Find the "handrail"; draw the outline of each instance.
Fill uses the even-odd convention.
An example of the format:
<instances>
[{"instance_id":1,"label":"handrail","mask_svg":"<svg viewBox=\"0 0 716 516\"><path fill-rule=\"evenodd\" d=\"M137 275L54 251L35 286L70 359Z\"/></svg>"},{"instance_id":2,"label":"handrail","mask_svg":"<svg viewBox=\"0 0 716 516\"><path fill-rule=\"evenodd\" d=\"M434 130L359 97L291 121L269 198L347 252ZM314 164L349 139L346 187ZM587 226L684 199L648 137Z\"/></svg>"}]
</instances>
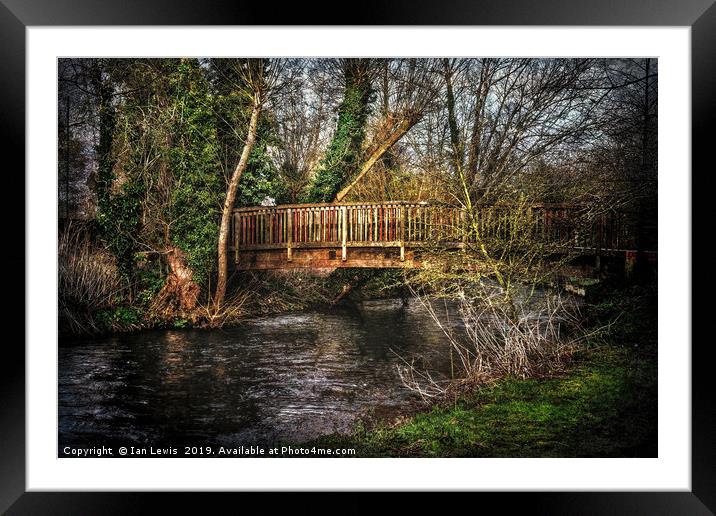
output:
<instances>
[{"instance_id":1,"label":"handrail","mask_svg":"<svg viewBox=\"0 0 716 516\"><path fill-rule=\"evenodd\" d=\"M234 208L233 212L242 212L258 210L273 209L304 208L327 207L353 206L374 205L405 205L412 204L431 205L436 203L430 203L426 201L383 201L379 202L352 202L330 203L309 203L287 204L279 205L257 206Z\"/></svg>"},{"instance_id":2,"label":"handrail","mask_svg":"<svg viewBox=\"0 0 716 516\"><path fill-rule=\"evenodd\" d=\"M383 201L373 202L369 201L363 202L356 202L316 203L302 203L260 206L253 206L234 208L232 212L246 212L263 210L320 207L383 205L408 205L435 206L459 208L459 207L446 202L434 201L413 201L395 200L393 201ZM538 209L582 209L586 206L576 204L562 203L535 203L528 206ZM505 207L510 206L507 204L484 206L487 207Z\"/></svg>"}]
</instances>

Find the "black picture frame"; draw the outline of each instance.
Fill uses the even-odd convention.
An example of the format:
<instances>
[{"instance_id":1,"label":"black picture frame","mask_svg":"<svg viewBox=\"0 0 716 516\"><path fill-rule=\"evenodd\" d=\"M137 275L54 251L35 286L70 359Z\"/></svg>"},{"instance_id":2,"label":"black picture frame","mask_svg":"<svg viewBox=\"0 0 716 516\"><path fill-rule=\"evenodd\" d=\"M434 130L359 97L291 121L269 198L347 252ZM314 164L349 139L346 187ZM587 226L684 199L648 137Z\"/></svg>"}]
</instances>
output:
<instances>
[{"instance_id":1,"label":"black picture frame","mask_svg":"<svg viewBox=\"0 0 716 516\"><path fill-rule=\"evenodd\" d=\"M260 25L270 21L272 25L303 23L313 25L373 25L531 25L676 26L692 27L692 155L694 164L706 164L713 143L716 81L716 7L713 0L622 0L617 3L606 3L601 0L509 0L473 1L399 0L386 6L376 1L365 1L347 17L335 9L290 2L268 12L264 3L172 0L105 2L98 0L0 0L0 104L3 155L18 163L13 170L24 169L25 115L25 28L33 25ZM588 493L482 493L473 495L487 499L510 497L509 507L521 506L543 514L713 514L716 510L716 465L714 389L710 381L712 367L707 359L710 338L692 345L692 492ZM28 493L25 489L25 360L24 331L20 337L6 340L0 361L0 417L0 510L12 514L96 514L142 512L147 497L160 497L165 511L174 507L189 508L185 494L173 493L158 495L131 493ZM25 268L24 175L5 173L6 187L21 206L3 203L6 242L13 242L9 266L18 284L21 280L17 271L25 269L25 275L33 273ZM362 498L351 505L353 512L371 505ZM335 512L334 502L324 501L326 512ZM16 292L24 292L24 285L8 286ZM694 313L705 316L705 308L697 309L694 303ZM708 256L695 254L693 263ZM22 302L23 310L33 309ZM705 223L701 229L711 233ZM419 495L412 500L422 503Z\"/></svg>"}]
</instances>

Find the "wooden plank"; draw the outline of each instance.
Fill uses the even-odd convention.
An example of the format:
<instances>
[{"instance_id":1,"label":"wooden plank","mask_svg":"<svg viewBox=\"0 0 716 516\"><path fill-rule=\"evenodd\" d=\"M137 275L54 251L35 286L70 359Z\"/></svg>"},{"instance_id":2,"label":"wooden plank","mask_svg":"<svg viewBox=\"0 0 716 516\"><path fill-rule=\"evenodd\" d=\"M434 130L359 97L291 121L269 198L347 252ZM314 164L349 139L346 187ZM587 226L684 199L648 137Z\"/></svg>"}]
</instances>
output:
<instances>
[{"instance_id":1,"label":"wooden plank","mask_svg":"<svg viewBox=\"0 0 716 516\"><path fill-rule=\"evenodd\" d=\"M341 207L342 230L341 234L342 242L342 261L346 261L347 259L347 210L345 206Z\"/></svg>"},{"instance_id":2,"label":"wooden plank","mask_svg":"<svg viewBox=\"0 0 716 516\"><path fill-rule=\"evenodd\" d=\"M288 204L269 207L248 207L234 208L233 213L242 213L248 215L256 215L260 213L272 213L284 211L288 209L303 209L325 207L334 209L343 206L352 207L356 206L371 207L388 207L411 206L452 207L444 203L423 203L417 204L411 201L387 201L376 203L353 202L331 203ZM550 204L544 203L538 203L531 205L532 208L546 211L551 210L562 210L565 212L572 213L584 207L581 206L561 203Z\"/></svg>"},{"instance_id":3,"label":"wooden plank","mask_svg":"<svg viewBox=\"0 0 716 516\"><path fill-rule=\"evenodd\" d=\"M400 260L401 262L405 261L405 221L406 207L402 206L400 209L400 236L399 234L400 242Z\"/></svg>"},{"instance_id":4,"label":"wooden plank","mask_svg":"<svg viewBox=\"0 0 716 516\"><path fill-rule=\"evenodd\" d=\"M245 256L236 268L246 270L294 269L298 268L309 269L318 269L322 268L329 269L349 267L392 268L416 267L419 263L411 256L406 257L406 262L399 262L397 255L389 256L382 253L358 252L346 262L329 258L324 250L306 250L295 257L293 262L289 264L285 261L282 253L274 251L267 251L259 252L249 258Z\"/></svg>"},{"instance_id":5,"label":"wooden plank","mask_svg":"<svg viewBox=\"0 0 716 516\"><path fill-rule=\"evenodd\" d=\"M287 261L290 262L292 261L292 247L293 237L292 233L293 229L293 215L292 210L290 207L287 211Z\"/></svg>"},{"instance_id":6,"label":"wooden plank","mask_svg":"<svg viewBox=\"0 0 716 516\"><path fill-rule=\"evenodd\" d=\"M401 241L397 240L383 241L355 241L346 241L345 247L350 248L364 248L368 249L373 248L379 249L384 248L401 248ZM290 242L290 249L294 250L299 249L336 249L344 247L342 242L294 242ZM272 243L268 244L246 244L241 246L241 251L254 251L284 249L289 249L289 243ZM433 247L437 243L428 241L406 241L402 242L406 250L416 248ZM448 249L465 247L462 242L440 242L439 247Z\"/></svg>"},{"instance_id":7,"label":"wooden plank","mask_svg":"<svg viewBox=\"0 0 716 516\"><path fill-rule=\"evenodd\" d=\"M233 230L234 238L234 260L237 265L239 262L239 253L240 233L239 235L240 227L239 228L240 220L240 215L234 213L233 217L234 231Z\"/></svg>"},{"instance_id":8,"label":"wooden plank","mask_svg":"<svg viewBox=\"0 0 716 516\"><path fill-rule=\"evenodd\" d=\"M253 212L283 210L290 208L294 209L305 208L312 208L327 207L334 208L344 206L348 207L367 206L395 206L415 204L413 201L390 201L371 203L357 201L355 202L324 203L285 204L267 207L259 207L255 206L251 207L242 207L233 209L234 212L243 212L241 213Z\"/></svg>"}]
</instances>

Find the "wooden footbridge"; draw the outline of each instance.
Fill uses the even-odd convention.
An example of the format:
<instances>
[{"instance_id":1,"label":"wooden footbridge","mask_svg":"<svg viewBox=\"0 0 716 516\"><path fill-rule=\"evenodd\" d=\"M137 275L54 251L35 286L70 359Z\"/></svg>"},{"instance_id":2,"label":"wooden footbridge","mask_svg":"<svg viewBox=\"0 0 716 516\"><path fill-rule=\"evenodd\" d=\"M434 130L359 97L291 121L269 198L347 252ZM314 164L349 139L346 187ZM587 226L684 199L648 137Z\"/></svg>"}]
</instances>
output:
<instances>
[{"instance_id":1,"label":"wooden footbridge","mask_svg":"<svg viewBox=\"0 0 716 516\"><path fill-rule=\"evenodd\" d=\"M425 203L391 201L376 203L303 204L239 208L234 210L229 247L234 256L233 268L241 270L307 268L314 269L352 268L356 267L387 268L420 267L426 250L433 248L462 249L470 242L472 232L464 230L468 227L467 213L459 208ZM578 222L581 208L567 205L535 205L529 207L532 230L547 241L561 243L563 248L579 253L604 254L627 251L635 248L634 236L625 214L615 212L599 216L588 226ZM511 230L509 211L494 206L480 211L476 224L471 225L484 235L508 235Z\"/></svg>"}]
</instances>

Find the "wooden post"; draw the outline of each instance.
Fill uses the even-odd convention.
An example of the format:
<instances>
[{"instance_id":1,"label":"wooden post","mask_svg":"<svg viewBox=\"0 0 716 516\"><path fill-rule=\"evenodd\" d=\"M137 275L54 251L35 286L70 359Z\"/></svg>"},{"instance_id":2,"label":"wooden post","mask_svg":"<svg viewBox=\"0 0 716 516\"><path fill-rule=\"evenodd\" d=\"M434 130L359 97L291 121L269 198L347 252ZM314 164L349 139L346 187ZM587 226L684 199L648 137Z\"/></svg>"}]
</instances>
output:
<instances>
[{"instance_id":1,"label":"wooden post","mask_svg":"<svg viewBox=\"0 0 716 516\"><path fill-rule=\"evenodd\" d=\"M356 212L356 241L362 241L363 226L362 211L362 207L359 206L355 208Z\"/></svg>"},{"instance_id":2,"label":"wooden post","mask_svg":"<svg viewBox=\"0 0 716 516\"><path fill-rule=\"evenodd\" d=\"M341 206L342 228L342 262L347 260L347 213L345 206Z\"/></svg>"},{"instance_id":3,"label":"wooden post","mask_svg":"<svg viewBox=\"0 0 716 516\"><path fill-rule=\"evenodd\" d=\"M240 217L238 213L234 213L233 222L234 220L234 256L235 264L239 264L239 250L240 228Z\"/></svg>"},{"instance_id":4,"label":"wooden post","mask_svg":"<svg viewBox=\"0 0 716 516\"><path fill-rule=\"evenodd\" d=\"M406 240L410 242L414 240L413 231L413 209L412 205L408 205L405 212L406 214Z\"/></svg>"},{"instance_id":5,"label":"wooden post","mask_svg":"<svg viewBox=\"0 0 716 516\"><path fill-rule=\"evenodd\" d=\"M292 233L293 225L292 209L288 207L287 212L287 261L292 262L292 249L291 245L293 241Z\"/></svg>"},{"instance_id":6,"label":"wooden post","mask_svg":"<svg viewBox=\"0 0 716 516\"><path fill-rule=\"evenodd\" d=\"M372 227L371 236L373 241L377 241L378 239L377 221L378 221L378 208L379 207L375 206L372 209Z\"/></svg>"},{"instance_id":7,"label":"wooden post","mask_svg":"<svg viewBox=\"0 0 716 516\"><path fill-rule=\"evenodd\" d=\"M320 207L320 215L319 220L320 222L319 241L326 241L326 226L327 228L326 219L326 211L325 207Z\"/></svg>"},{"instance_id":8,"label":"wooden post","mask_svg":"<svg viewBox=\"0 0 716 516\"><path fill-rule=\"evenodd\" d=\"M305 237L302 238L302 241L310 243L311 239L311 212L310 208L302 209L302 211L305 216L302 220L302 226L306 229L302 230L305 231Z\"/></svg>"},{"instance_id":9,"label":"wooden post","mask_svg":"<svg viewBox=\"0 0 716 516\"><path fill-rule=\"evenodd\" d=\"M406 207L401 205L400 210L399 222L400 224L399 232L400 244L400 260L401 262L405 260L405 235Z\"/></svg>"}]
</instances>

